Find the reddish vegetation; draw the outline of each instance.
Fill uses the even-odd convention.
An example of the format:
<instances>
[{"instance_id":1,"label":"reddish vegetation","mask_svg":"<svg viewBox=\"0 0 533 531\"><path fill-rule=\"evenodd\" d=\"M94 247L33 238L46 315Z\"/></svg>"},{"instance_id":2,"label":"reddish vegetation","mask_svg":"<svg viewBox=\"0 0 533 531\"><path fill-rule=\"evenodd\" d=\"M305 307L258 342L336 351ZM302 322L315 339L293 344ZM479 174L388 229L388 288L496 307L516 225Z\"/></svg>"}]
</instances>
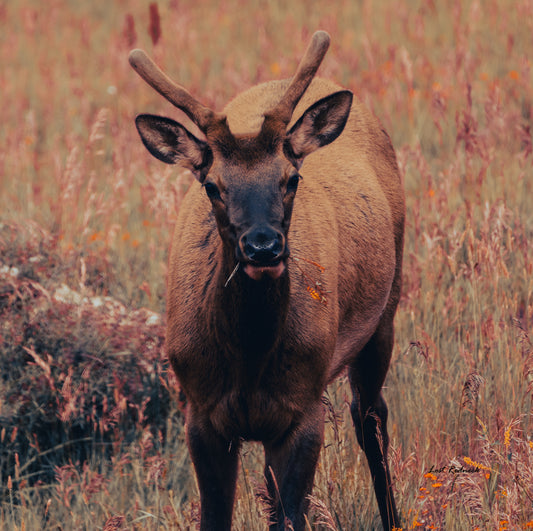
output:
<instances>
[{"instance_id":1,"label":"reddish vegetation","mask_svg":"<svg viewBox=\"0 0 533 531\"><path fill-rule=\"evenodd\" d=\"M533 255L532 52L533 9L530 1L506 2L469 0L370 2L236 2L158 2L159 25L144 2L73 2L25 0L0 4L0 92L3 96L0 135L0 367L1 525L9 529L88 529L105 525L133 529L192 529L199 518L180 422L162 348L162 325L147 323L144 307L163 315L169 233L191 176L184 172L160 169L140 147L131 121L140 108L169 115L169 108L140 84L126 61L132 43L147 50L167 72L217 111L232 97L257 82L290 76L303 44L318 27L331 33L334 44L319 73L354 91L375 112L391 135L406 189L407 213L403 293L396 319L396 346L384 393L390 408L390 462L399 512L409 529L530 529L533 525L533 449L531 412L533 387ZM349 424L346 384L329 388L326 439L315 482L311 521L323 529L375 528L378 508L366 490L369 480ZM235 529L263 529L254 493L261 480L250 471L262 468L253 445L243 453ZM162 419L147 405L159 403L165 414ZM72 296L69 302L53 298L56 291ZM94 297L109 297L99 307L88 302ZM77 433L91 441L72 442ZM320 295L313 278L308 288Z\"/></svg>"},{"instance_id":2,"label":"reddish vegetation","mask_svg":"<svg viewBox=\"0 0 533 531\"><path fill-rule=\"evenodd\" d=\"M89 284L81 285L77 292L54 280L54 275L60 276L76 263L73 255L60 257L54 249L54 241L42 233L37 235L18 226L3 226L0 235L3 242L9 244L9 270L3 261L0 282L0 311L2 351L0 365L4 380L2 395L1 432L2 446L0 461L2 476L16 478L18 489L53 479L56 472L48 463L82 462L89 458L96 445L101 447L102 456L114 455L112 443L133 441L145 428L158 437L164 436L171 397L178 392L168 388L167 361L163 351L164 327L159 315L144 309L132 311L111 297L95 296ZM90 263L86 279L95 274L101 264L88 257L81 259L84 264Z\"/></svg>"}]
</instances>

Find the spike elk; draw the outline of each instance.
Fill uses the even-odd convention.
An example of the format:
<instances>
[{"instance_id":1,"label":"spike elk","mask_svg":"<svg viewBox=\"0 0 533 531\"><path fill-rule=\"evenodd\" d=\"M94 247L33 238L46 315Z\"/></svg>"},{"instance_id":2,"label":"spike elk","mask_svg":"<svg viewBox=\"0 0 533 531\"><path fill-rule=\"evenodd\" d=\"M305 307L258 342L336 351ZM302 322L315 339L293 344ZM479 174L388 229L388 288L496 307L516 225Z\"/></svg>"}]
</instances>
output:
<instances>
[{"instance_id":1,"label":"spike elk","mask_svg":"<svg viewBox=\"0 0 533 531\"><path fill-rule=\"evenodd\" d=\"M324 435L323 393L330 382L347 369L353 396L351 412L359 443L366 455L384 528L400 527L387 460L387 408L381 392L393 349L393 319L400 295L404 216L404 198L397 165L389 137L369 111L346 90L314 76L329 46L329 34L316 32L292 80L267 82L238 95L220 114L202 105L186 90L169 79L140 49L130 52L130 63L140 76L171 103L187 114L204 136L195 134L173 119L144 114L137 116L136 125L146 149L162 162L186 166L196 177L180 209L169 258L167 347L169 358L187 399L186 418L187 442L196 473L201 499L201 530L230 530L241 441L260 441L264 447L266 483L274 513L269 529L304 529L309 496Z\"/></svg>"}]
</instances>

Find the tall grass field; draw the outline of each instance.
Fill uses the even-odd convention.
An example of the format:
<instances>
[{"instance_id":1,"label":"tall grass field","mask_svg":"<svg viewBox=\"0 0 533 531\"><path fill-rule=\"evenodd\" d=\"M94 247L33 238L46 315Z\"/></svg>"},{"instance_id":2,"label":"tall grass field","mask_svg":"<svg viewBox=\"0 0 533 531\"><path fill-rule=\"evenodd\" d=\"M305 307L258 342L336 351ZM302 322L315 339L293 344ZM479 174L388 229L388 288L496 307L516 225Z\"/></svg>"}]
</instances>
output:
<instances>
[{"instance_id":1,"label":"tall grass field","mask_svg":"<svg viewBox=\"0 0 533 531\"><path fill-rule=\"evenodd\" d=\"M314 30L325 29L333 42L319 73L350 89L374 111L393 140L406 193L407 218L402 299L397 313L395 349L384 392L389 408L391 474L404 529L467 530L533 530L533 3L529 0L293 0L161 0L156 3L140 1L0 0L0 530L194 530L199 525L199 496L183 436L183 397L166 359L164 341L167 252L176 215L192 177L187 171L151 159L134 130L134 116L142 111L176 117L179 112L142 82L127 63L129 49L143 47L159 65L206 105L219 111L237 93L259 82L291 76ZM343 378L328 389L326 436L312 495L308 529L344 531L382 529L363 452L358 447L349 413L349 386ZM267 526L262 501L262 450L250 442L241 457L234 529L259 531Z\"/></svg>"}]
</instances>

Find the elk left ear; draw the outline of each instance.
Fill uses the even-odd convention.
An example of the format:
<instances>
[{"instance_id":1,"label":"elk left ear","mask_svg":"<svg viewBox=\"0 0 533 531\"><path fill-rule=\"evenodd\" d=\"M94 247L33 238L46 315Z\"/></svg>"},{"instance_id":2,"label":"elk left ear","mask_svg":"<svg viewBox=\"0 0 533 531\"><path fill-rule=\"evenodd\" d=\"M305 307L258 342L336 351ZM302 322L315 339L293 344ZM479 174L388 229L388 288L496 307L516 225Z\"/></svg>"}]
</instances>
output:
<instances>
[{"instance_id":1,"label":"elk left ear","mask_svg":"<svg viewBox=\"0 0 533 531\"><path fill-rule=\"evenodd\" d=\"M332 94L318 101L308 108L287 134L284 146L285 154L297 169L301 167L304 158L314 151L332 142L342 133L350 113L353 95L350 91L344 90Z\"/></svg>"}]
</instances>

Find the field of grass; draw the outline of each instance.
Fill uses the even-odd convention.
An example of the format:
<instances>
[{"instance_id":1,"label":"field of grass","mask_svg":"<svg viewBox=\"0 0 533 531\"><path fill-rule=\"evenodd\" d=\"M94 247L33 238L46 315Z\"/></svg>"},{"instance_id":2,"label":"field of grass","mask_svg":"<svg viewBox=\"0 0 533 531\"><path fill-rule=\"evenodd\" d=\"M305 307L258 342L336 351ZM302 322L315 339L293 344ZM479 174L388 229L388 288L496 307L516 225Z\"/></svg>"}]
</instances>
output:
<instances>
[{"instance_id":1,"label":"field of grass","mask_svg":"<svg viewBox=\"0 0 533 531\"><path fill-rule=\"evenodd\" d=\"M399 0L393 1L165 0L154 6L140 0L77 2L73 0L0 0L0 371L0 530L194 529L198 521L198 496L183 436L181 397L164 355L165 263L173 222L191 178L187 172L158 163L144 150L132 122L138 112L152 112L176 116L176 111L137 77L126 60L132 47L144 47L167 72L207 105L218 110L236 93L258 82L291 76L312 32L323 28L332 35L332 46L319 72L354 91L377 114L393 140L406 189L407 213L403 295L396 321L396 347L384 394L390 409L390 464L404 529L533 529L533 141L533 3L529 0ZM381 527L368 472L349 419L349 393L345 380L329 388L327 439L315 481L310 529L365 530ZM259 495L262 468L260 448L250 443L243 452L234 529L265 529Z\"/></svg>"}]
</instances>

